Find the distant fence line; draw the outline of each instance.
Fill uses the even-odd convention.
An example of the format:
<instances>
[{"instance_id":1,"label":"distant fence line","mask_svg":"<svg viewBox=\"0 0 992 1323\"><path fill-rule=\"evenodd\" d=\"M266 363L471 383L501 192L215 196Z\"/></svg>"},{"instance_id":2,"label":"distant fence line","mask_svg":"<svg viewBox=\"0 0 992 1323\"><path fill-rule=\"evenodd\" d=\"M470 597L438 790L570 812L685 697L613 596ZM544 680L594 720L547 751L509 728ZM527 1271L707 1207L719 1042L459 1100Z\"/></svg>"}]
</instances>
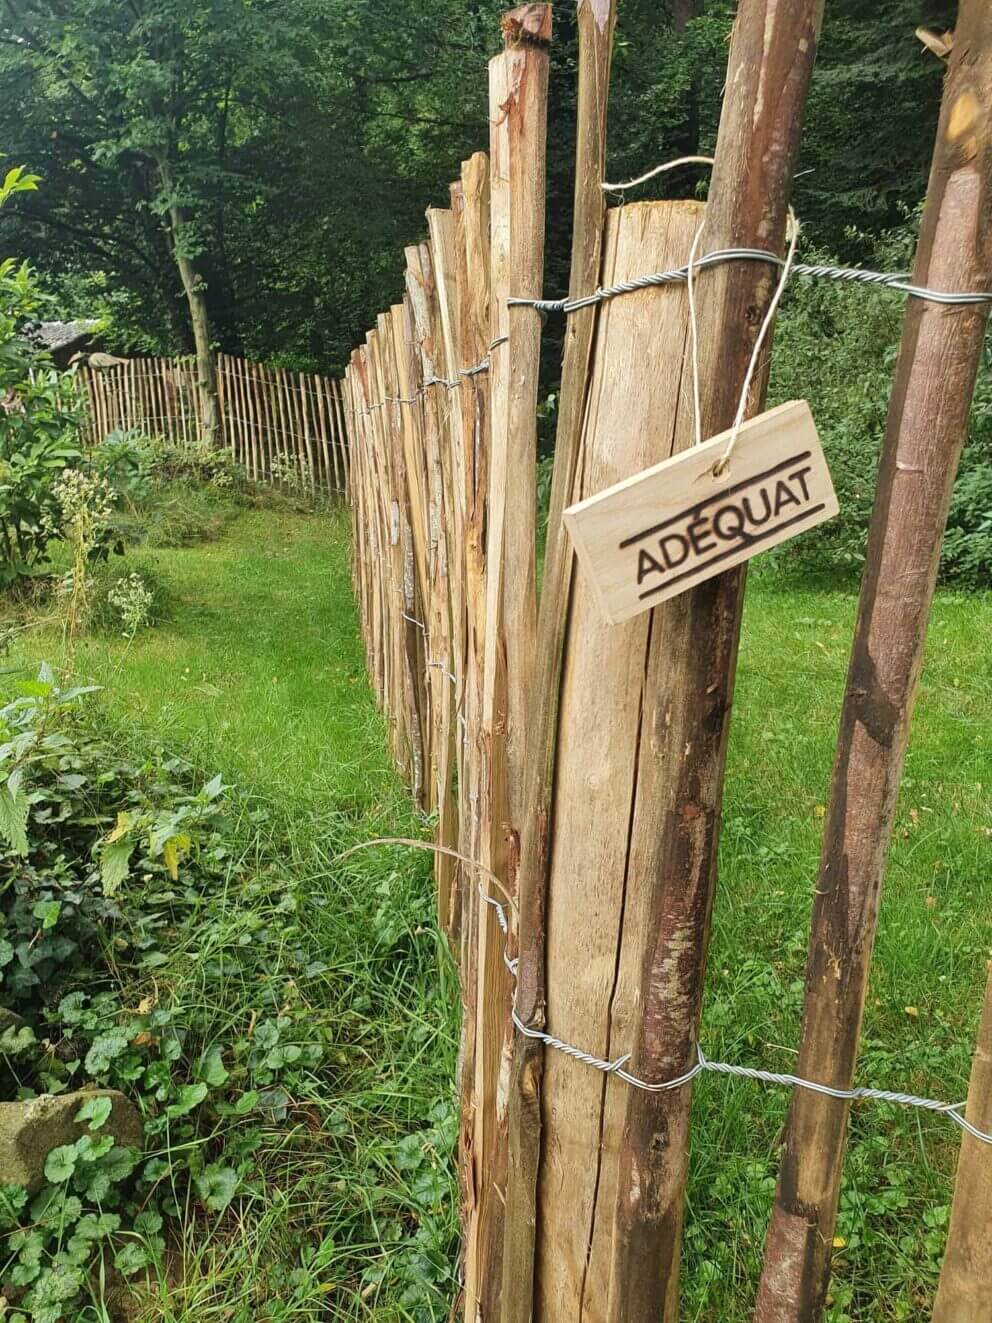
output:
<instances>
[{"instance_id":1,"label":"distant fence line","mask_svg":"<svg viewBox=\"0 0 992 1323\"><path fill-rule=\"evenodd\" d=\"M271 367L221 353L215 357L222 442L253 480L284 480L297 473L306 486L334 491L347 490L349 461L340 384L332 378ZM88 404L87 439L93 444L115 430L133 428L187 445L194 444L203 431L194 359L148 357L126 359L105 367L82 366L78 374Z\"/></svg>"}]
</instances>

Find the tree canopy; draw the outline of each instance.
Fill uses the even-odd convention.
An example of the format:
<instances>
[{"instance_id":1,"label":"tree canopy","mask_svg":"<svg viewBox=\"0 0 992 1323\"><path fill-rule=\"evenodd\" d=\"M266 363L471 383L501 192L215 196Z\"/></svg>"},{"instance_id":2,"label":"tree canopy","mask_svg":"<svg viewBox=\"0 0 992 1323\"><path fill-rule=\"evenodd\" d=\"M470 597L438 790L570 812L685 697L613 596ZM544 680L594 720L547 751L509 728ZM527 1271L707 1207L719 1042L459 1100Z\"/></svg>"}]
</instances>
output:
<instances>
[{"instance_id":1,"label":"tree canopy","mask_svg":"<svg viewBox=\"0 0 992 1323\"><path fill-rule=\"evenodd\" d=\"M208 0L0 0L0 141L8 157L41 177L41 189L2 216L2 248L29 258L67 315L108 314L117 348L161 352L193 349L198 308L215 348L296 366L338 371L373 314L401 293L401 248L422 235L424 206L443 204L461 158L487 144L486 60L499 46L499 14L506 6L491 0ZM941 63L914 36L916 26L952 27L955 5L937 0L835 0L829 5L807 119L796 204L812 243L851 259L869 252L877 235L905 220L923 196L940 93ZM610 104L610 174L623 179L682 152L709 149L715 140L733 4L728 0L623 0ZM549 157L548 288L566 286L574 137L575 12L573 4L556 5ZM661 182L654 195L704 188L705 171L687 171Z\"/></svg>"}]
</instances>

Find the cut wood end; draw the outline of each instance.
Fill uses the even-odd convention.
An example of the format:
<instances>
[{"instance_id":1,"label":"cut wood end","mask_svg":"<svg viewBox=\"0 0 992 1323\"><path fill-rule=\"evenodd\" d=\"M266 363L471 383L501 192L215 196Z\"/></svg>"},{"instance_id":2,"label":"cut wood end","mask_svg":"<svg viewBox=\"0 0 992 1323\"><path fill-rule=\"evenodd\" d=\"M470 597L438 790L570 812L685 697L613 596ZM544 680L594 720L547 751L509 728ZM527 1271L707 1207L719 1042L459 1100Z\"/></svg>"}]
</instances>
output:
<instances>
[{"instance_id":1,"label":"cut wood end","mask_svg":"<svg viewBox=\"0 0 992 1323\"><path fill-rule=\"evenodd\" d=\"M915 31L916 36L922 44L939 58L945 60L949 57L953 48L954 36L953 31L946 31L942 35L923 27L918 27Z\"/></svg>"},{"instance_id":2,"label":"cut wood end","mask_svg":"<svg viewBox=\"0 0 992 1323\"><path fill-rule=\"evenodd\" d=\"M476 197L489 179L489 160L487 154L482 152L478 152L462 162L460 183L464 195L468 197Z\"/></svg>"},{"instance_id":3,"label":"cut wood end","mask_svg":"<svg viewBox=\"0 0 992 1323\"><path fill-rule=\"evenodd\" d=\"M552 34L552 5L540 3L520 5L504 14L501 20L501 27L505 47L509 49L520 44L532 44L544 47L550 43Z\"/></svg>"}]
</instances>

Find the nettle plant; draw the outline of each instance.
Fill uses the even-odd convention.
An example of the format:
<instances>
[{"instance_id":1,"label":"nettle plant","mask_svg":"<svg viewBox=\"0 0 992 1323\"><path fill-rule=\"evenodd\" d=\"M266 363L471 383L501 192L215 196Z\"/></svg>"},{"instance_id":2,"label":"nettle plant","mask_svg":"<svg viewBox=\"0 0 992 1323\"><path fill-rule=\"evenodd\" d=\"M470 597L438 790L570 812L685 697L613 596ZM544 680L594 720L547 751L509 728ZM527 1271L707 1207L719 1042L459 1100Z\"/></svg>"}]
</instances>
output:
<instances>
[{"instance_id":1,"label":"nettle plant","mask_svg":"<svg viewBox=\"0 0 992 1323\"><path fill-rule=\"evenodd\" d=\"M59 510L54 486L63 470L81 461L77 436L81 410L71 373L57 372L48 356L39 352L25 336L25 327L38 316L45 300L28 265L8 258L0 262L0 590L29 575L46 562L52 521ZM36 189L38 180L17 167L8 172L0 188L0 207L16 192Z\"/></svg>"},{"instance_id":2,"label":"nettle plant","mask_svg":"<svg viewBox=\"0 0 992 1323\"><path fill-rule=\"evenodd\" d=\"M219 1216L260 1178L254 1156L267 1124L284 1114L297 1081L323 1059L323 1039L313 1033L303 1009L287 1007L280 990L247 1014L244 1029L218 1042L215 1014L232 973L237 984L253 976L265 987L253 935L244 944L245 971L215 964L202 951L211 943L210 897L244 881L232 804L219 776L202 785L187 766L155 749L135 762L98 728L89 687L62 688L52 671L44 667L36 679L20 682L0 709L0 1004L26 1018L0 1033L0 1096L12 1101L95 1086L123 1091L141 1111L145 1152L119 1145L109 1133L110 1110L102 1098L82 1099L76 1118L85 1125L81 1137L48 1153L40 1193L0 1183L0 1230L6 1233L5 1253L0 1251L0 1297L39 1323L78 1317L81 1299L103 1299L103 1282L162 1274L166 1238L197 1206L204 1216ZM195 1003L176 993L175 951L188 943L199 951ZM269 891L273 881L264 876L254 884Z\"/></svg>"}]
</instances>

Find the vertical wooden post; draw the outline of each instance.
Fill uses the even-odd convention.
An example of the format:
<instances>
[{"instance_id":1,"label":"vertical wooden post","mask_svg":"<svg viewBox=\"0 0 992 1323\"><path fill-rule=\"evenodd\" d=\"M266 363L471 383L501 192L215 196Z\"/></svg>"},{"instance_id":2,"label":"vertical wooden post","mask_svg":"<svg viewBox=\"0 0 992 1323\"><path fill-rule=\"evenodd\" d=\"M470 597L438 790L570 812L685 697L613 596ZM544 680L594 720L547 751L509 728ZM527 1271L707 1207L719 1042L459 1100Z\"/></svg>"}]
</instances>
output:
<instances>
[{"instance_id":1,"label":"vertical wooden post","mask_svg":"<svg viewBox=\"0 0 992 1323\"><path fill-rule=\"evenodd\" d=\"M540 317L532 308L507 306L509 297L540 298L542 293L545 204L545 154L551 5L527 3L507 12L502 21L506 50L490 62L490 168L491 284L488 356L491 400L486 561L486 615L480 743L475 752L488 793L480 804L480 861L503 879L508 895L515 895L521 829L530 807L523 799L523 775L536 639L536 460ZM508 1157L506 1091L501 1079L513 1032L509 1014L513 990L504 961L504 938L491 907L480 909L478 926L475 1120L473 1142L481 1176L477 1216L469 1223L466 1253L467 1318L497 1318L502 1281L503 1203Z\"/></svg>"},{"instance_id":2,"label":"vertical wooden post","mask_svg":"<svg viewBox=\"0 0 992 1323\"><path fill-rule=\"evenodd\" d=\"M553 1034L605 1059L629 1051L638 955L649 929L647 907L640 903L648 884L632 844L635 819L651 814L651 795L641 788L647 761L641 740L654 737L652 652L667 652L652 630L657 611L615 627L605 622L588 581L577 573L572 588L557 715L556 756L550 814L546 976L549 1026ZM550 1051L545 1058L542 1082L542 1152L539 1172L534 1320L544 1323L606 1317L615 1195L627 1087L562 1054ZM669 456L675 443L687 322L686 289L674 286L661 291L638 291L603 306L600 312L582 439L582 459L576 496L586 496ZM703 212L700 203L641 203L611 211L606 231L603 278L609 284L684 262Z\"/></svg>"},{"instance_id":3,"label":"vertical wooden post","mask_svg":"<svg viewBox=\"0 0 992 1323\"><path fill-rule=\"evenodd\" d=\"M338 424L338 436L339 440L342 482L342 490L348 497L350 484L350 447L343 423L343 403L337 383L332 383L331 392Z\"/></svg>"},{"instance_id":4,"label":"vertical wooden post","mask_svg":"<svg viewBox=\"0 0 992 1323\"><path fill-rule=\"evenodd\" d=\"M523 766L523 797L530 807L522 825L518 889L517 973L516 1009L525 1024L542 1027L545 1019L545 923L548 845L560 667L574 559L561 522L561 513L572 497L578 463L593 336L598 309L591 307L571 316L566 324L563 366L543 582L540 599L528 753ZM579 43L576 171L569 295L574 299L593 292L600 279L605 202L602 186L605 166L607 104L617 0L578 0ZM537 1182L540 1148L540 1079L543 1051L541 1043L518 1034L513 1043L508 1107L509 1153L506 1193L502 1302L502 1323L530 1323L533 1307Z\"/></svg>"},{"instance_id":5,"label":"vertical wooden post","mask_svg":"<svg viewBox=\"0 0 992 1323\"><path fill-rule=\"evenodd\" d=\"M803 1030L797 1073L840 1088L850 1088L855 1068L877 914L951 490L964 440L990 305L945 305L909 299L891 399L814 899ZM913 275L914 284L948 290L988 290L992 285L992 11L984 0L961 0ZM849 1103L798 1090L792 1100L755 1318L767 1323L817 1318L827 1291Z\"/></svg>"},{"instance_id":6,"label":"vertical wooden post","mask_svg":"<svg viewBox=\"0 0 992 1323\"><path fill-rule=\"evenodd\" d=\"M932 1323L988 1323L992 1316L992 1235L992 1146L964 1133L957 1171L947 1246L937 1293ZM965 1119L985 1133L992 1133L992 971L990 967L984 1007L972 1069Z\"/></svg>"},{"instance_id":7,"label":"vertical wooden post","mask_svg":"<svg viewBox=\"0 0 992 1323\"><path fill-rule=\"evenodd\" d=\"M317 449L320 461L321 483L329 491L334 491L334 482L331 468L330 445L331 433L326 408L327 400L326 389L328 380L314 374L311 378L311 400L314 413L318 444Z\"/></svg>"},{"instance_id":8,"label":"vertical wooden post","mask_svg":"<svg viewBox=\"0 0 992 1323\"><path fill-rule=\"evenodd\" d=\"M452 682L449 524L450 508L450 432L445 422L448 412L446 399L443 408L438 392L447 389L437 381L445 376L439 302L430 245L424 243L406 248L406 284L413 318L415 342L419 355L428 491L428 557L427 678L431 694L433 799L438 815L436 842L447 849L457 848L457 813L454 788L454 696ZM452 941L457 923L454 859L444 854L435 855L439 925Z\"/></svg>"},{"instance_id":9,"label":"vertical wooden post","mask_svg":"<svg viewBox=\"0 0 992 1323\"><path fill-rule=\"evenodd\" d=\"M346 489L344 462L345 452L354 446L354 434L345 422L347 404L345 400L346 388L345 383L328 378L321 378L319 384L327 402L330 460L333 467L333 475L329 474L329 481L333 482L334 489L344 494Z\"/></svg>"},{"instance_id":10,"label":"vertical wooden post","mask_svg":"<svg viewBox=\"0 0 992 1323\"><path fill-rule=\"evenodd\" d=\"M245 438L245 463L253 475L262 475L262 448L265 429L265 406L262 399L261 380L259 376L257 363L250 363L245 359L245 388L251 421L251 428Z\"/></svg>"},{"instance_id":11,"label":"vertical wooden post","mask_svg":"<svg viewBox=\"0 0 992 1323\"><path fill-rule=\"evenodd\" d=\"M275 367L272 372L279 423L275 436L275 455L280 461L279 466L284 472L289 460L289 451L292 425L291 414L288 404L283 370Z\"/></svg>"},{"instance_id":12,"label":"vertical wooden post","mask_svg":"<svg viewBox=\"0 0 992 1323\"><path fill-rule=\"evenodd\" d=\"M629 857L639 882L634 904L651 918L639 956L637 1016L630 1069L643 1079L662 1081L683 1073L694 1062L714 893L725 760L745 575L732 570L654 610L647 666L650 682L644 715L636 813L632 813ZM822 0L802 0L786 7L763 0L741 0L734 27L711 185L699 253L732 246L781 247L804 108L822 15ZM688 1162L691 1087L671 1092L626 1091L607 1318L633 1323L677 1320L684 1189ZM774 268L724 264L713 268L700 283L699 346L702 434L709 437L731 425L755 338L778 279ZM748 411L759 411L764 397L767 365L753 385ZM686 400L676 450L692 444L692 427Z\"/></svg>"},{"instance_id":13,"label":"vertical wooden post","mask_svg":"<svg viewBox=\"0 0 992 1323\"><path fill-rule=\"evenodd\" d=\"M271 385L267 369L260 362L256 367L260 402L263 420L263 431L259 439L258 466L256 476L257 480L266 481L271 479L274 439L277 422Z\"/></svg>"}]
</instances>

